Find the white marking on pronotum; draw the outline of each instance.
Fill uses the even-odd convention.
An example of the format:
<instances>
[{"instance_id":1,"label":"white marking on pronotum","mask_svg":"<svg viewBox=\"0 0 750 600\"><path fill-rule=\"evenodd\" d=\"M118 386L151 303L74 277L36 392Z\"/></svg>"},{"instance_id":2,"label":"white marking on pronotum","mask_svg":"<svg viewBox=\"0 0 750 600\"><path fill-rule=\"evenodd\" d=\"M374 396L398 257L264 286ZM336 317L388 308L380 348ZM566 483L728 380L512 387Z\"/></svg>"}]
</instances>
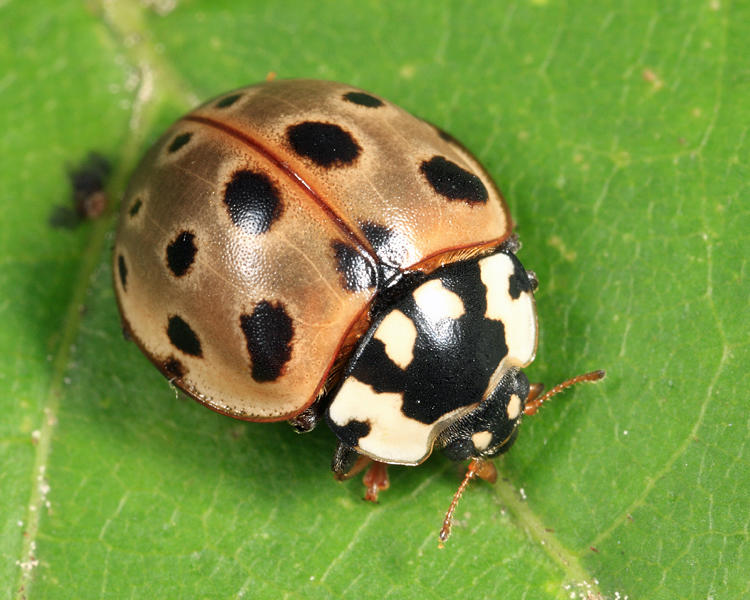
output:
<instances>
[{"instance_id":1,"label":"white marking on pronotum","mask_svg":"<svg viewBox=\"0 0 750 600\"><path fill-rule=\"evenodd\" d=\"M378 393L370 386L350 376L344 383L335 398L329 410L329 416L338 426L344 426L352 420L370 423L370 432L359 439L358 449L368 455L378 460L408 464L419 464L431 451L433 425L428 425L407 417L401 411L403 400L403 394L388 392Z\"/></svg>"},{"instance_id":2,"label":"white marking on pronotum","mask_svg":"<svg viewBox=\"0 0 750 600\"><path fill-rule=\"evenodd\" d=\"M380 340L384 345L387 356L402 369L406 369L413 359L413 350L417 335L416 327L411 319L399 310L393 310L385 317L376 330L374 338Z\"/></svg>"},{"instance_id":3,"label":"white marking on pronotum","mask_svg":"<svg viewBox=\"0 0 750 600\"><path fill-rule=\"evenodd\" d=\"M419 286L413 293L415 301L428 320L435 322L445 318L456 319L460 318L465 312L465 308L460 296L444 287L442 283L439 279L434 279Z\"/></svg>"},{"instance_id":4,"label":"white marking on pronotum","mask_svg":"<svg viewBox=\"0 0 750 600\"><path fill-rule=\"evenodd\" d=\"M505 328L505 336L509 354L503 361L503 367L496 372L498 382L506 368L512 366L526 367L533 359L536 351L537 337L537 321L533 295L529 292L521 292L517 300L511 297L509 289L509 281L514 272L514 266L511 258L500 252L479 261L481 279L487 290L487 306L485 318L501 321Z\"/></svg>"}]
</instances>

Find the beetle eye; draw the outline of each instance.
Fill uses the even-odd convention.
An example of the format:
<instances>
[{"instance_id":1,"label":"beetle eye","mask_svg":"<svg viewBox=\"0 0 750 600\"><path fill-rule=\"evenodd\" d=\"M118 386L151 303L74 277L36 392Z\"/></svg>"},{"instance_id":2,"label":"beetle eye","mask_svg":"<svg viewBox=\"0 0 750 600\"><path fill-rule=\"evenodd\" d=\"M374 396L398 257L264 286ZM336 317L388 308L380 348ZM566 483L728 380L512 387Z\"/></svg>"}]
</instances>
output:
<instances>
[{"instance_id":1,"label":"beetle eye","mask_svg":"<svg viewBox=\"0 0 750 600\"><path fill-rule=\"evenodd\" d=\"M443 449L444 455L451 460L458 462L467 459L477 457L478 454L470 439L462 437L459 437L446 445Z\"/></svg>"}]
</instances>

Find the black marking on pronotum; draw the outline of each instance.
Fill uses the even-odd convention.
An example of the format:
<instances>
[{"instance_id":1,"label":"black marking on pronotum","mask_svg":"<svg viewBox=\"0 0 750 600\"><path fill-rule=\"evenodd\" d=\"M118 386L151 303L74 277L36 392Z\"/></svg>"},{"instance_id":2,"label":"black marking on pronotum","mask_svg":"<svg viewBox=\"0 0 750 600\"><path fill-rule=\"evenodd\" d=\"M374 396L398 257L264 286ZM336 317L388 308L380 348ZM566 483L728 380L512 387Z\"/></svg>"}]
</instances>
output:
<instances>
[{"instance_id":1,"label":"black marking on pronotum","mask_svg":"<svg viewBox=\"0 0 750 600\"><path fill-rule=\"evenodd\" d=\"M123 291L126 291L128 271L126 263L124 257L120 254L118 257L118 272L121 284Z\"/></svg>"},{"instance_id":2,"label":"black marking on pronotum","mask_svg":"<svg viewBox=\"0 0 750 600\"><path fill-rule=\"evenodd\" d=\"M198 337L191 327L180 316L174 315L169 318L167 330L167 334L173 346L185 353L192 356L202 357L202 349L200 341Z\"/></svg>"},{"instance_id":3,"label":"black marking on pronotum","mask_svg":"<svg viewBox=\"0 0 750 600\"><path fill-rule=\"evenodd\" d=\"M383 342L372 337L380 321L374 323L356 351L345 377L352 376L378 393L403 393L402 413L409 418L428 424L457 409L481 401L492 374L508 352L504 324L500 321L486 319L486 290L481 280L477 259L447 265L435 271L430 278L439 277L443 286L461 298L465 311L458 319L443 318L434 323L417 305L412 294L407 294L390 307L399 310L413 321L418 331L413 350L413 359L406 369L401 369L387 356ZM466 360L467 355L475 358L470 361Z\"/></svg>"},{"instance_id":4,"label":"black marking on pronotum","mask_svg":"<svg viewBox=\"0 0 750 600\"><path fill-rule=\"evenodd\" d=\"M186 231L182 231L167 247L166 252L168 265L173 274L178 277L185 275L193 264L197 250L196 246L194 242L195 236L192 232Z\"/></svg>"},{"instance_id":5,"label":"black marking on pronotum","mask_svg":"<svg viewBox=\"0 0 750 600\"><path fill-rule=\"evenodd\" d=\"M384 103L379 99L369 94L361 92L356 92L352 91L343 95L344 100L369 108L376 108L384 106Z\"/></svg>"},{"instance_id":6,"label":"black marking on pronotum","mask_svg":"<svg viewBox=\"0 0 750 600\"><path fill-rule=\"evenodd\" d=\"M371 428L370 424L366 422L355 420L351 420L342 426L338 425L329 418L328 423L336 436L343 442L349 446L354 447L358 446L360 438L369 435Z\"/></svg>"},{"instance_id":7,"label":"black marking on pronotum","mask_svg":"<svg viewBox=\"0 0 750 600\"><path fill-rule=\"evenodd\" d=\"M308 121L289 126L287 130L287 138L293 150L299 155L309 158L316 164L323 167L342 166L348 165L354 162L361 152L361 148L354 139L351 134L338 125L329 123Z\"/></svg>"},{"instance_id":8,"label":"black marking on pronotum","mask_svg":"<svg viewBox=\"0 0 750 600\"><path fill-rule=\"evenodd\" d=\"M280 216L283 210L283 206L280 194L276 186L265 173L248 170L241 170L234 173L225 190L224 200L233 223L248 233L255 234L265 233Z\"/></svg>"},{"instance_id":9,"label":"black marking on pronotum","mask_svg":"<svg viewBox=\"0 0 750 600\"><path fill-rule=\"evenodd\" d=\"M371 288L375 286L377 282L377 275L372 265L362 253L352 246L346 243L339 241L333 241L332 245L335 255L337 271L341 274L343 285L349 291L356 292Z\"/></svg>"},{"instance_id":10,"label":"black marking on pronotum","mask_svg":"<svg viewBox=\"0 0 750 600\"><path fill-rule=\"evenodd\" d=\"M168 153L173 153L177 151L184 146L189 142L193 134L190 132L186 132L176 136L173 140L168 148Z\"/></svg>"},{"instance_id":11,"label":"black marking on pronotum","mask_svg":"<svg viewBox=\"0 0 750 600\"><path fill-rule=\"evenodd\" d=\"M462 200L470 204L485 203L488 198L488 192L481 180L477 176L442 156L435 156L428 161L424 161L419 168L433 189L439 194L451 200Z\"/></svg>"},{"instance_id":12,"label":"black marking on pronotum","mask_svg":"<svg viewBox=\"0 0 750 600\"><path fill-rule=\"evenodd\" d=\"M509 293L512 299L518 299L523 291L524 292L528 293L532 291L532 281L529 277L518 259L512 254L507 254L513 263L513 272L509 277Z\"/></svg>"},{"instance_id":13,"label":"black marking on pronotum","mask_svg":"<svg viewBox=\"0 0 750 600\"><path fill-rule=\"evenodd\" d=\"M230 106L234 104L243 94L233 94L223 98L216 102L215 107L218 108L225 108Z\"/></svg>"},{"instance_id":14,"label":"black marking on pronotum","mask_svg":"<svg viewBox=\"0 0 750 600\"><path fill-rule=\"evenodd\" d=\"M245 337L248 351L251 359L253 379L259 382L267 382L276 380L283 372L285 366L291 356L291 343L294 333L292 320L287 313L283 305L279 302L272 304L266 301L261 301L256 306L251 314L240 314L240 326Z\"/></svg>"}]
</instances>

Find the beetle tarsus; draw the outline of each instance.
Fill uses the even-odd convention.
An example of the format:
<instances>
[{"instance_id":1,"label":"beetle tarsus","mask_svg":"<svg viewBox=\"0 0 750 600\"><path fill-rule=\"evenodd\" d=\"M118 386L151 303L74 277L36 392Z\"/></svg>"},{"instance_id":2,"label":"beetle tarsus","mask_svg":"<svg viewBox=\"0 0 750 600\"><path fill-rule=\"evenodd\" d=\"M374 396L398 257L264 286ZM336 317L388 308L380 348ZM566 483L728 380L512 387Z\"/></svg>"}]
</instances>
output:
<instances>
[{"instance_id":1,"label":"beetle tarsus","mask_svg":"<svg viewBox=\"0 0 750 600\"><path fill-rule=\"evenodd\" d=\"M492 484L496 483L498 474L497 469L493 462L485 460L483 461L479 460L476 469L476 475L483 480L488 482Z\"/></svg>"},{"instance_id":2,"label":"beetle tarsus","mask_svg":"<svg viewBox=\"0 0 750 600\"><path fill-rule=\"evenodd\" d=\"M363 479L363 483L366 488L366 493L363 500L378 503L378 495L380 491L388 489L390 485L387 469L388 464L376 461L373 461Z\"/></svg>"},{"instance_id":3,"label":"beetle tarsus","mask_svg":"<svg viewBox=\"0 0 750 600\"><path fill-rule=\"evenodd\" d=\"M306 433L311 431L315 428L322 417L322 412L319 401L317 401L293 418L287 421L295 430L298 433Z\"/></svg>"},{"instance_id":4,"label":"beetle tarsus","mask_svg":"<svg viewBox=\"0 0 750 600\"><path fill-rule=\"evenodd\" d=\"M512 233L507 239L502 242L498 248L498 250L502 251L506 251L515 254L520 250L521 244L518 236L516 233Z\"/></svg>"}]
</instances>

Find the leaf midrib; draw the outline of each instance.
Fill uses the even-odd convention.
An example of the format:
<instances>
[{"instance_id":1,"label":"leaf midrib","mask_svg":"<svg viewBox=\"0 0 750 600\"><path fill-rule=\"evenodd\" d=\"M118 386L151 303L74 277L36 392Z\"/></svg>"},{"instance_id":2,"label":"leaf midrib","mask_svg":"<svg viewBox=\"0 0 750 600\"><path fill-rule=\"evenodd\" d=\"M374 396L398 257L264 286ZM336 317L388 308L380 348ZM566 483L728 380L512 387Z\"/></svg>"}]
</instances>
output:
<instances>
[{"instance_id":1,"label":"leaf midrib","mask_svg":"<svg viewBox=\"0 0 750 600\"><path fill-rule=\"evenodd\" d=\"M60 407L60 399L71 360L72 348L81 327L82 311L93 273L97 268L109 233L112 229L126 180L137 159L146 133L150 130L162 101L170 95L184 99L187 106L194 102L195 95L159 54L147 38L136 44L127 44L126 39L137 39L145 32L144 8L137 3L100 1L97 8L102 23L114 46L120 48L139 72L139 83L132 105L130 127L112 177L106 191L109 197L118 201L112 202L108 214L92 223L88 242L83 253L70 300L64 312L62 334L52 361L50 382L42 407L41 422L31 478L31 491L27 508L25 533L21 547L15 597L19 600L27 599L37 566L28 566L38 559L36 546L45 498L46 473L52 448L52 441ZM157 80L162 93L154 93Z\"/></svg>"}]
</instances>

